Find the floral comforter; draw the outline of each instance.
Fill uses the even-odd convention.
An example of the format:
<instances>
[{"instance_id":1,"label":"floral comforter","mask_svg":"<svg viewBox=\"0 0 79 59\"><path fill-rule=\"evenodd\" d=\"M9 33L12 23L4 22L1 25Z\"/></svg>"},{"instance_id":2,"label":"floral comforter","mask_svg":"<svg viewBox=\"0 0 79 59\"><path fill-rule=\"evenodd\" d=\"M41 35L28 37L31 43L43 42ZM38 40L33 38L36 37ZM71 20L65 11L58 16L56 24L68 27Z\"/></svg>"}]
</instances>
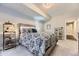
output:
<instances>
[{"instance_id":1,"label":"floral comforter","mask_svg":"<svg viewBox=\"0 0 79 59\"><path fill-rule=\"evenodd\" d=\"M39 34L37 33L27 33L25 34L23 36L23 33L20 37L20 38L19 42L22 43L20 44L26 47L32 54L36 56L40 56L45 54L45 40L42 39L46 39Z\"/></svg>"}]
</instances>

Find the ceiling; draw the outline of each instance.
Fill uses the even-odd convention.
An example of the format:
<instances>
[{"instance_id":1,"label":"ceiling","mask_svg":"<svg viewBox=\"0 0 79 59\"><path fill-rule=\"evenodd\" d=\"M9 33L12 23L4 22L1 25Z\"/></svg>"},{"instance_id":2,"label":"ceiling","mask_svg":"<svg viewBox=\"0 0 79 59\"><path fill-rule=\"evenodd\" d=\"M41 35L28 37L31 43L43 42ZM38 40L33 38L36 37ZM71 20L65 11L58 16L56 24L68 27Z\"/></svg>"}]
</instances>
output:
<instances>
[{"instance_id":1,"label":"ceiling","mask_svg":"<svg viewBox=\"0 0 79 59\"><path fill-rule=\"evenodd\" d=\"M37 20L43 22L44 22L52 18L53 17L60 16L58 15L62 15L73 16L71 17L75 16L73 17L79 17L79 6L78 8L79 4L75 3L76 4L72 3L74 4L68 3L70 4L66 3L57 3L56 5L56 3L45 5L41 3L37 4L39 3L33 4L35 3L31 4L33 3L29 4L15 3L10 4L12 3L7 4L3 3L5 4L0 4L0 13L5 13L12 16L26 19ZM50 6L50 8L45 7L47 6Z\"/></svg>"},{"instance_id":2,"label":"ceiling","mask_svg":"<svg viewBox=\"0 0 79 59\"><path fill-rule=\"evenodd\" d=\"M79 4L75 3L56 3L52 4L52 7L48 9L44 8L43 5L44 4L34 4L38 6L37 7L41 9L44 13L51 17L53 17L63 14L70 15L79 16Z\"/></svg>"},{"instance_id":3,"label":"ceiling","mask_svg":"<svg viewBox=\"0 0 79 59\"><path fill-rule=\"evenodd\" d=\"M45 4L47 3L41 3L37 4L39 3L34 4L46 14L49 14L48 13L52 8L55 9L60 5L51 3L47 5ZM50 15L48 15L48 16L49 16Z\"/></svg>"},{"instance_id":4,"label":"ceiling","mask_svg":"<svg viewBox=\"0 0 79 59\"><path fill-rule=\"evenodd\" d=\"M12 4L8 3L10 4L0 4L0 13L4 13L14 17L17 17L27 19L34 20L35 17L42 18L46 19L38 13L29 8L23 4L18 4L14 3ZM39 19L39 21L40 21L40 20Z\"/></svg>"}]
</instances>

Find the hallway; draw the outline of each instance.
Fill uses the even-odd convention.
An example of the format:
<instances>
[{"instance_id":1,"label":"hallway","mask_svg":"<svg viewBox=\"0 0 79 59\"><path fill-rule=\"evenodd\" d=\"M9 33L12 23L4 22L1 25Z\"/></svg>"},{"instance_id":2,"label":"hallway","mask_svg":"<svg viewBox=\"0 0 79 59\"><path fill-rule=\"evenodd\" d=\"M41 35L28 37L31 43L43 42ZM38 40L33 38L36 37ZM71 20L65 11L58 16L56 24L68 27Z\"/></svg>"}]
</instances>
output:
<instances>
[{"instance_id":1,"label":"hallway","mask_svg":"<svg viewBox=\"0 0 79 59\"><path fill-rule=\"evenodd\" d=\"M77 41L73 40L59 40L56 47L55 48L52 53L51 56L76 56L78 51L78 45Z\"/></svg>"}]
</instances>

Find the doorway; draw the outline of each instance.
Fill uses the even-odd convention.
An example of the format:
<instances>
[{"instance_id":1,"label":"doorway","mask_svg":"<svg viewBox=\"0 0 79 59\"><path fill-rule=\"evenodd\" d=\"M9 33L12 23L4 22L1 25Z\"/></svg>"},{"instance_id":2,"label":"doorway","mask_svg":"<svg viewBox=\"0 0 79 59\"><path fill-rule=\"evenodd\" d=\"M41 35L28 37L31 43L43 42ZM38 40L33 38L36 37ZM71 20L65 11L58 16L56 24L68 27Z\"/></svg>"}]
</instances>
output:
<instances>
[{"instance_id":1,"label":"doorway","mask_svg":"<svg viewBox=\"0 0 79 59\"><path fill-rule=\"evenodd\" d=\"M75 26L75 22L73 21L70 22L66 22L66 38L70 40L76 40L74 36L74 33L75 29L74 31L75 27L74 24Z\"/></svg>"}]
</instances>

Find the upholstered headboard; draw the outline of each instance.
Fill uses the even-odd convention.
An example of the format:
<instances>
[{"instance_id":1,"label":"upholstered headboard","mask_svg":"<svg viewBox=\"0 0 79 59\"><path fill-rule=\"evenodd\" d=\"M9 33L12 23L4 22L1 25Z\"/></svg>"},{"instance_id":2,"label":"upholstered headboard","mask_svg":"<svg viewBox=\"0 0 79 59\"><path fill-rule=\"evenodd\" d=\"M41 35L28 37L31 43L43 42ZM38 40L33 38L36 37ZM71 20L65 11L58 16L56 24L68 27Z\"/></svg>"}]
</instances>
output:
<instances>
[{"instance_id":1,"label":"upholstered headboard","mask_svg":"<svg viewBox=\"0 0 79 59\"><path fill-rule=\"evenodd\" d=\"M36 27L34 25L26 24L19 23L18 25L19 31L19 38L20 40L20 36L23 32L27 33L25 32L30 32L28 33L33 32L37 32Z\"/></svg>"}]
</instances>

